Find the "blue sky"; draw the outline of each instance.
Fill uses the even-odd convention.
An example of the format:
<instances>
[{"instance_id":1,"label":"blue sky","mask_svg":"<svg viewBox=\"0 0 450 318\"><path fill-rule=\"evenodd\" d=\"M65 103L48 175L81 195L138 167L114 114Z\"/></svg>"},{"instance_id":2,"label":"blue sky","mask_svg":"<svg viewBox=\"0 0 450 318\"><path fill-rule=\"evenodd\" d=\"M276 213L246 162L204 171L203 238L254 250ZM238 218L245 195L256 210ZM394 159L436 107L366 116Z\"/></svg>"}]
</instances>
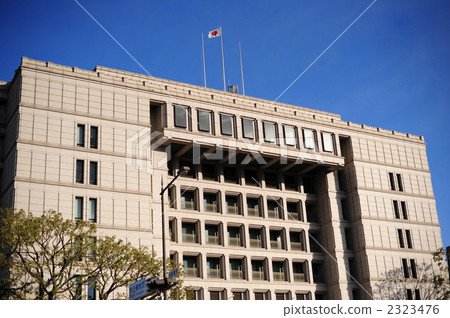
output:
<instances>
[{"instance_id":1,"label":"blue sky","mask_svg":"<svg viewBox=\"0 0 450 318\"><path fill-rule=\"evenodd\" d=\"M444 246L450 245L450 226L447 159L450 155L450 113L449 109L450 95L450 0L378 0L278 101L341 114L343 120L424 136L427 143L427 150L440 223L442 227ZM138 0L122 1L78 0L153 76L202 86L201 49L201 34L222 25L227 79L232 83L240 84L238 41L242 41L246 95L272 100L276 99L297 76L371 4L374 0L262 1L158 1ZM0 80L11 80L22 56L87 69L100 65L141 73L145 72L72 0L29 1L0 1L2 39ZM205 39L207 81L210 88L222 89L222 82L219 39Z\"/></svg>"}]
</instances>

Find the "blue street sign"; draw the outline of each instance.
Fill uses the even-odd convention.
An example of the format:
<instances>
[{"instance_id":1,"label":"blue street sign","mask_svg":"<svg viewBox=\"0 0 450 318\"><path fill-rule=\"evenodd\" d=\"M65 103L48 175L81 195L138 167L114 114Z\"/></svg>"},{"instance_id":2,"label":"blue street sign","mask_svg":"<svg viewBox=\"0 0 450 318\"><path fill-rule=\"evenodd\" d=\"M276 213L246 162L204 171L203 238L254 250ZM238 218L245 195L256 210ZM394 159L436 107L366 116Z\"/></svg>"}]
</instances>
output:
<instances>
[{"instance_id":1,"label":"blue street sign","mask_svg":"<svg viewBox=\"0 0 450 318\"><path fill-rule=\"evenodd\" d=\"M132 283L129 287L129 298L130 300L134 300L142 298L146 296L147 296L147 281L144 277L138 281L134 283Z\"/></svg>"},{"instance_id":2,"label":"blue street sign","mask_svg":"<svg viewBox=\"0 0 450 318\"><path fill-rule=\"evenodd\" d=\"M176 268L170 272L169 273L169 274L168 278L170 279L174 277L178 274L178 268Z\"/></svg>"}]
</instances>

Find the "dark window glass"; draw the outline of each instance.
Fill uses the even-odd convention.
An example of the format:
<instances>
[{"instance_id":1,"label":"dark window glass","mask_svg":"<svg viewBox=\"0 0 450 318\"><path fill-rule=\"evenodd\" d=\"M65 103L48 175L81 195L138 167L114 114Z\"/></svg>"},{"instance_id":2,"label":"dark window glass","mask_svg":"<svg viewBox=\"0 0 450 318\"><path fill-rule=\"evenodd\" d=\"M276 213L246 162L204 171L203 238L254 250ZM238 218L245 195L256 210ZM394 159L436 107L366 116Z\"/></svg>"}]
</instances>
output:
<instances>
[{"instance_id":1,"label":"dark window glass","mask_svg":"<svg viewBox=\"0 0 450 318\"><path fill-rule=\"evenodd\" d=\"M263 124L264 136L264 140L265 142L274 143L275 141L275 125L274 123L270 123L264 122Z\"/></svg>"},{"instance_id":2,"label":"dark window glass","mask_svg":"<svg viewBox=\"0 0 450 318\"><path fill-rule=\"evenodd\" d=\"M92 280L91 279L88 283L88 300L96 300L96 289L94 287L94 281Z\"/></svg>"},{"instance_id":3,"label":"dark window glass","mask_svg":"<svg viewBox=\"0 0 450 318\"><path fill-rule=\"evenodd\" d=\"M399 210L398 201L394 200L393 202L394 210L395 217L396 219L400 219L400 215Z\"/></svg>"},{"instance_id":4,"label":"dark window glass","mask_svg":"<svg viewBox=\"0 0 450 318\"><path fill-rule=\"evenodd\" d=\"M76 183L84 183L84 160L76 160Z\"/></svg>"},{"instance_id":5,"label":"dark window glass","mask_svg":"<svg viewBox=\"0 0 450 318\"><path fill-rule=\"evenodd\" d=\"M89 221L92 222L97 222L97 199L93 198L90 198L89 201Z\"/></svg>"},{"instance_id":6,"label":"dark window glass","mask_svg":"<svg viewBox=\"0 0 450 318\"><path fill-rule=\"evenodd\" d=\"M90 162L90 168L89 175L90 175L89 179L89 183L93 185L97 185L97 166L98 166L97 162Z\"/></svg>"},{"instance_id":7,"label":"dark window glass","mask_svg":"<svg viewBox=\"0 0 450 318\"><path fill-rule=\"evenodd\" d=\"M406 235L407 247L409 248L413 248L412 244L411 231L409 230L405 230Z\"/></svg>"},{"instance_id":8,"label":"dark window glass","mask_svg":"<svg viewBox=\"0 0 450 318\"><path fill-rule=\"evenodd\" d=\"M400 248L404 248L405 247L404 243L403 232L401 229L396 230L398 231L399 245Z\"/></svg>"},{"instance_id":9,"label":"dark window glass","mask_svg":"<svg viewBox=\"0 0 450 318\"><path fill-rule=\"evenodd\" d=\"M403 191L403 189L402 178L400 174L397 174L397 178L398 188L399 191Z\"/></svg>"},{"instance_id":10,"label":"dark window glass","mask_svg":"<svg viewBox=\"0 0 450 318\"><path fill-rule=\"evenodd\" d=\"M211 291L210 294L210 300L220 300L220 292L218 291Z\"/></svg>"},{"instance_id":11,"label":"dark window glass","mask_svg":"<svg viewBox=\"0 0 450 318\"><path fill-rule=\"evenodd\" d=\"M256 122L252 119L250 119L242 118L242 122L243 136L244 138L253 139L254 139L254 122Z\"/></svg>"},{"instance_id":12,"label":"dark window glass","mask_svg":"<svg viewBox=\"0 0 450 318\"><path fill-rule=\"evenodd\" d=\"M407 289L406 292L407 296L407 300L413 300L413 296L412 291L411 289Z\"/></svg>"},{"instance_id":13,"label":"dark window glass","mask_svg":"<svg viewBox=\"0 0 450 318\"><path fill-rule=\"evenodd\" d=\"M84 147L85 143L85 125L83 125L79 124L78 126L77 124L77 146Z\"/></svg>"},{"instance_id":14,"label":"dark window glass","mask_svg":"<svg viewBox=\"0 0 450 318\"><path fill-rule=\"evenodd\" d=\"M210 132L211 129L210 126L211 113L207 111L199 110L198 111L198 130L201 131L206 132Z\"/></svg>"},{"instance_id":15,"label":"dark window glass","mask_svg":"<svg viewBox=\"0 0 450 318\"><path fill-rule=\"evenodd\" d=\"M174 106L174 110L175 114L174 119L175 117L175 126L179 128L185 128L187 127L186 112L186 108L181 106Z\"/></svg>"},{"instance_id":16,"label":"dark window glass","mask_svg":"<svg viewBox=\"0 0 450 318\"><path fill-rule=\"evenodd\" d=\"M417 278L417 271L416 264L414 259L410 259L411 268L412 278Z\"/></svg>"},{"instance_id":17,"label":"dark window glass","mask_svg":"<svg viewBox=\"0 0 450 318\"><path fill-rule=\"evenodd\" d=\"M91 126L90 129L90 148L95 149L99 148L98 147L98 127L94 126Z\"/></svg>"},{"instance_id":18,"label":"dark window glass","mask_svg":"<svg viewBox=\"0 0 450 318\"><path fill-rule=\"evenodd\" d=\"M421 300L420 291L419 289L415 289L415 300Z\"/></svg>"},{"instance_id":19,"label":"dark window glass","mask_svg":"<svg viewBox=\"0 0 450 318\"><path fill-rule=\"evenodd\" d=\"M254 294L255 296L255 300L264 300L264 293L256 293Z\"/></svg>"},{"instance_id":20,"label":"dark window glass","mask_svg":"<svg viewBox=\"0 0 450 318\"><path fill-rule=\"evenodd\" d=\"M83 197L76 197L75 200L75 220L79 220L83 219Z\"/></svg>"},{"instance_id":21,"label":"dark window glass","mask_svg":"<svg viewBox=\"0 0 450 318\"><path fill-rule=\"evenodd\" d=\"M389 177L390 185L391 190L395 190L395 184L394 175L393 173L389 173Z\"/></svg>"},{"instance_id":22,"label":"dark window glass","mask_svg":"<svg viewBox=\"0 0 450 318\"><path fill-rule=\"evenodd\" d=\"M221 134L223 135L232 136L233 134L232 116L228 115L221 114L220 116L221 122Z\"/></svg>"},{"instance_id":23,"label":"dark window glass","mask_svg":"<svg viewBox=\"0 0 450 318\"><path fill-rule=\"evenodd\" d=\"M284 140L286 145L291 146L295 146L296 144L295 130L293 126L283 126L284 136Z\"/></svg>"},{"instance_id":24,"label":"dark window glass","mask_svg":"<svg viewBox=\"0 0 450 318\"><path fill-rule=\"evenodd\" d=\"M402 265L404 274L404 278L409 278L410 276L409 270L408 267L407 259L402 259Z\"/></svg>"},{"instance_id":25,"label":"dark window glass","mask_svg":"<svg viewBox=\"0 0 450 318\"><path fill-rule=\"evenodd\" d=\"M406 202L405 201L401 201L402 212L403 218L404 219L406 219L404 220L408 219L407 212Z\"/></svg>"}]
</instances>

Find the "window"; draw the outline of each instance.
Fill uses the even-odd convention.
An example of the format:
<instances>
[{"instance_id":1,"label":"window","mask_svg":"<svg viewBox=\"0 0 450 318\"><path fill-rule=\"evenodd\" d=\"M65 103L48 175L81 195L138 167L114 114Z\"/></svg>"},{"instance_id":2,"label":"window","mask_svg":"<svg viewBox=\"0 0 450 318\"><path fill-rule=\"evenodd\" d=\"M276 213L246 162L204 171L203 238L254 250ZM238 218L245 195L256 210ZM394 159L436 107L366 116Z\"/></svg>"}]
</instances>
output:
<instances>
[{"instance_id":1,"label":"window","mask_svg":"<svg viewBox=\"0 0 450 318\"><path fill-rule=\"evenodd\" d=\"M247 299L247 295L246 292L232 292L233 298L233 300L245 300Z\"/></svg>"},{"instance_id":2,"label":"window","mask_svg":"<svg viewBox=\"0 0 450 318\"><path fill-rule=\"evenodd\" d=\"M278 300L286 300L290 299L288 297L288 293L276 293L275 295L275 299Z\"/></svg>"},{"instance_id":3,"label":"window","mask_svg":"<svg viewBox=\"0 0 450 318\"><path fill-rule=\"evenodd\" d=\"M408 278L410 277L410 273L409 271L407 259L402 259L402 265L404 274L404 278Z\"/></svg>"},{"instance_id":4,"label":"window","mask_svg":"<svg viewBox=\"0 0 450 318\"><path fill-rule=\"evenodd\" d=\"M254 293L255 299L256 300L267 300L271 299L269 297L269 292L256 292Z\"/></svg>"},{"instance_id":5,"label":"window","mask_svg":"<svg viewBox=\"0 0 450 318\"><path fill-rule=\"evenodd\" d=\"M235 167L230 167L224 166L223 169L224 177L224 181L236 184L240 183L239 182L238 173L238 169Z\"/></svg>"},{"instance_id":6,"label":"window","mask_svg":"<svg viewBox=\"0 0 450 318\"><path fill-rule=\"evenodd\" d=\"M223 298L223 291L210 291L210 300L222 300Z\"/></svg>"},{"instance_id":7,"label":"window","mask_svg":"<svg viewBox=\"0 0 450 318\"><path fill-rule=\"evenodd\" d=\"M311 252L322 252L322 249L320 241L321 241L320 237L320 233L314 232L309 232L308 238L309 237L310 248Z\"/></svg>"},{"instance_id":8,"label":"window","mask_svg":"<svg viewBox=\"0 0 450 318\"><path fill-rule=\"evenodd\" d=\"M183 256L183 260L184 272L186 277L199 277L198 263L197 261L198 257L196 256Z\"/></svg>"},{"instance_id":9,"label":"window","mask_svg":"<svg viewBox=\"0 0 450 318\"><path fill-rule=\"evenodd\" d=\"M220 263L220 258L216 258L208 257L206 262L207 266L207 277L210 278L222 278L222 273Z\"/></svg>"},{"instance_id":10,"label":"window","mask_svg":"<svg viewBox=\"0 0 450 318\"><path fill-rule=\"evenodd\" d=\"M399 242L399 246L400 248L404 248L405 246L404 242L403 231L400 229L397 230L398 234Z\"/></svg>"},{"instance_id":11,"label":"window","mask_svg":"<svg viewBox=\"0 0 450 318\"><path fill-rule=\"evenodd\" d=\"M77 275L73 277L73 295L72 293L73 300L81 300L82 298L82 291L81 276Z\"/></svg>"},{"instance_id":12,"label":"window","mask_svg":"<svg viewBox=\"0 0 450 318\"><path fill-rule=\"evenodd\" d=\"M247 198L247 208L248 214L249 216L253 216L262 217L261 212L259 208L259 199L257 198Z\"/></svg>"},{"instance_id":13,"label":"window","mask_svg":"<svg viewBox=\"0 0 450 318\"><path fill-rule=\"evenodd\" d=\"M303 262L294 262L292 263L293 267L293 277L295 282L306 282L305 269L305 263Z\"/></svg>"},{"instance_id":14,"label":"window","mask_svg":"<svg viewBox=\"0 0 450 318\"><path fill-rule=\"evenodd\" d=\"M307 222L312 222L317 223L319 219L318 217L317 210L317 204L313 202L306 202L305 206L306 208L306 214Z\"/></svg>"},{"instance_id":15,"label":"window","mask_svg":"<svg viewBox=\"0 0 450 318\"><path fill-rule=\"evenodd\" d=\"M402 192L403 190L403 186L401 174L397 174L396 177L397 175L398 190Z\"/></svg>"},{"instance_id":16,"label":"window","mask_svg":"<svg viewBox=\"0 0 450 318\"><path fill-rule=\"evenodd\" d=\"M407 210L406 203L405 201L401 201L402 214L403 218L403 219L407 220L408 219Z\"/></svg>"},{"instance_id":17,"label":"window","mask_svg":"<svg viewBox=\"0 0 450 318\"><path fill-rule=\"evenodd\" d=\"M182 106L174 106L174 113L175 127L182 128L187 128L187 108Z\"/></svg>"},{"instance_id":18,"label":"window","mask_svg":"<svg viewBox=\"0 0 450 318\"><path fill-rule=\"evenodd\" d=\"M170 219L169 222L169 235L170 239L172 242L176 242L176 219Z\"/></svg>"},{"instance_id":19,"label":"window","mask_svg":"<svg viewBox=\"0 0 450 318\"><path fill-rule=\"evenodd\" d=\"M283 124L284 141L285 145L292 146L296 146L296 138L295 127L291 126L284 126Z\"/></svg>"},{"instance_id":20,"label":"window","mask_svg":"<svg viewBox=\"0 0 450 318\"><path fill-rule=\"evenodd\" d=\"M89 221L94 223L97 222L97 199L95 198L89 198Z\"/></svg>"},{"instance_id":21,"label":"window","mask_svg":"<svg viewBox=\"0 0 450 318\"><path fill-rule=\"evenodd\" d=\"M264 246L262 237L262 228L257 229L251 228L250 230L249 228L250 247L263 248Z\"/></svg>"},{"instance_id":22,"label":"window","mask_svg":"<svg viewBox=\"0 0 450 318\"><path fill-rule=\"evenodd\" d=\"M309 295L306 293L296 293L296 300L307 300L309 299Z\"/></svg>"},{"instance_id":23,"label":"window","mask_svg":"<svg viewBox=\"0 0 450 318\"><path fill-rule=\"evenodd\" d=\"M90 164L89 177L89 183L92 185L97 185L97 171L98 163L96 162L92 162L91 160Z\"/></svg>"},{"instance_id":24,"label":"window","mask_svg":"<svg viewBox=\"0 0 450 318\"><path fill-rule=\"evenodd\" d=\"M399 210L398 201L394 200L393 202L394 210L394 214L396 219L400 219L400 215Z\"/></svg>"},{"instance_id":25,"label":"window","mask_svg":"<svg viewBox=\"0 0 450 318\"><path fill-rule=\"evenodd\" d=\"M205 225L205 238L206 244L218 245L220 244L219 229L218 225Z\"/></svg>"},{"instance_id":26,"label":"window","mask_svg":"<svg viewBox=\"0 0 450 318\"><path fill-rule=\"evenodd\" d=\"M287 208L287 219L290 220L301 220L301 216L299 212L299 202L287 202L286 206Z\"/></svg>"},{"instance_id":27,"label":"window","mask_svg":"<svg viewBox=\"0 0 450 318\"><path fill-rule=\"evenodd\" d=\"M283 261L274 261L272 262L273 274L273 280L276 281L285 281L287 277L286 278L285 271L285 262Z\"/></svg>"},{"instance_id":28,"label":"window","mask_svg":"<svg viewBox=\"0 0 450 318\"><path fill-rule=\"evenodd\" d=\"M185 190L183 192L182 190L180 201L181 209L196 210L195 197L195 191Z\"/></svg>"},{"instance_id":29,"label":"window","mask_svg":"<svg viewBox=\"0 0 450 318\"><path fill-rule=\"evenodd\" d=\"M275 218L277 219L282 218L281 207L281 206L278 201L272 200L267 200L267 213L269 218Z\"/></svg>"},{"instance_id":30,"label":"window","mask_svg":"<svg viewBox=\"0 0 450 318\"><path fill-rule=\"evenodd\" d=\"M290 231L289 234L290 238L290 242L291 250L299 250L303 251L304 250L304 246L303 242L302 233L300 232L294 231Z\"/></svg>"},{"instance_id":31,"label":"window","mask_svg":"<svg viewBox=\"0 0 450 318\"><path fill-rule=\"evenodd\" d=\"M321 134L322 136L322 141L323 151L333 153L334 151L334 145L333 138L333 134L329 133L322 132Z\"/></svg>"},{"instance_id":32,"label":"window","mask_svg":"<svg viewBox=\"0 0 450 318\"><path fill-rule=\"evenodd\" d=\"M282 231L280 230L270 230L270 244L272 249L284 249L284 244L282 236Z\"/></svg>"},{"instance_id":33,"label":"window","mask_svg":"<svg viewBox=\"0 0 450 318\"><path fill-rule=\"evenodd\" d=\"M242 118L242 123L243 137L249 139L253 140L255 137L255 120L253 119Z\"/></svg>"},{"instance_id":34,"label":"window","mask_svg":"<svg viewBox=\"0 0 450 318\"><path fill-rule=\"evenodd\" d=\"M230 277L233 279L244 279L243 264L243 260L241 259L230 259Z\"/></svg>"},{"instance_id":35,"label":"window","mask_svg":"<svg viewBox=\"0 0 450 318\"><path fill-rule=\"evenodd\" d=\"M99 148L98 147L98 127L94 126L91 126L90 129L90 148L95 149Z\"/></svg>"},{"instance_id":36,"label":"window","mask_svg":"<svg viewBox=\"0 0 450 318\"><path fill-rule=\"evenodd\" d=\"M233 246L242 246L241 237L241 227L232 226L228 226L228 245Z\"/></svg>"},{"instance_id":37,"label":"window","mask_svg":"<svg viewBox=\"0 0 450 318\"><path fill-rule=\"evenodd\" d=\"M94 282L95 283L92 277L91 277L88 282L88 292L87 294L88 300L96 300L96 290L94 286Z\"/></svg>"},{"instance_id":38,"label":"window","mask_svg":"<svg viewBox=\"0 0 450 318\"><path fill-rule=\"evenodd\" d=\"M203 180L206 180L217 181L217 175L215 166L211 164L202 164L201 168L202 170L202 176Z\"/></svg>"},{"instance_id":39,"label":"window","mask_svg":"<svg viewBox=\"0 0 450 318\"><path fill-rule=\"evenodd\" d=\"M347 227L344 231L346 243L346 246L348 250L354 250L353 241L352 237L351 228Z\"/></svg>"},{"instance_id":40,"label":"window","mask_svg":"<svg viewBox=\"0 0 450 318\"><path fill-rule=\"evenodd\" d=\"M307 149L315 149L315 131L307 129L303 129L303 137L304 147Z\"/></svg>"},{"instance_id":41,"label":"window","mask_svg":"<svg viewBox=\"0 0 450 318\"><path fill-rule=\"evenodd\" d=\"M296 191L298 191L298 186L295 175L285 174L284 177L285 190Z\"/></svg>"},{"instance_id":42,"label":"window","mask_svg":"<svg viewBox=\"0 0 450 318\"><path fill-rule=\"evenodd\" d=\"M265 181L266 187L272 188L279 189L279 182L277 174L268 172L265 172Z\"/></svg>"},{"instance_id":43,"label":"window","mask_svg":"<svg viewBox=\"0 0 450 318\"><path fill-rule=\"evenodd\" d=\"M274 123L264 122L263 121L263 126L264 140L265 142L274 143L275 143L276 139L276 126Z\"/></svg>"},{"instance_id":44,"label":"window","mask_svg":"<svg viewBox=\"0 0 450 318\"><path fill-rule=\"evenodd\" d=\"M413 296L412 291L411 289L406 289L406 296L407 300L413 300Z\"/></svg>"},{"instance_id":45,"label":"window","mask_svg":"<svg viewBox=\"0 0 450 318\"><path fill-rule=\"evenodd\" d=\"M246 185L252 185L256 186L261 187L261 184L259 176L258 171L254 170L247 170L247 168L244 172L245 182Z\"/></svg>"},{"instance_id":46,"label":"window","mask_svg":"<svg viewBox=\"0 0 450 318\"><path fill-rule=\"evenodd\" d=\"M76 183L84 183L84 160L76 160Z\"/></svg>"},{"instance_id":47,"label":"window","mask_svg":"<svg viewBox=\"0 0 450 318\"><path fill-rule=\"evenodd\" d=\"M222 135L231 136L233 135L233 117L230 115L220 114L221 128L221 133Z\"/></svg>"},{"instance_id":48,"label":"window","mask_svg":"<svg viewBox=\"0 0 450 318\"><path fill-rule=\"evenodd\" d=\"M389 174L389 178L390 186L391 190L395 191L396 187L395 188L395 183L394 174L390 172Z\"/></svg>"},{"instance_id":49,"label":"window","mask_svg":"<svg viewBox=\"0 0 450 318\"><path fill-rule=\"evenodd\" d=\"M413 248L411 235L411 231L409 230L405 230L406 237L407 247L411 249Z\"/></svg>"},{"instance_id":50,"label":"window","mask_svg":"<svg viewBox=\"0 0 450 318\"><path fill-rule=\"evenodd\" d=\"M76 197L75 200L75 220L82 220L83 218L83 197Z\"/></svg>"},{"instance_id":51,"label":"window","mask_svg":"<svg viewBox=\"0 0 450 318\"><path fill-rule=\"evenodd\" d=\"M349 205L347 199L341 199L341 201L342 215L344 220L350 220L350 214Z\"/></svg>"},{"instance_id":52,"label":"window","mask_svg":"<svg viewBox=\"0 0 450 318\"><path fill-rule=\"evenodd\" d=\"M183 242L192 243L198 243L197 231L196 227L197 227L196 223L184 223L183 221L182 226L182 240Z\"/></svg>"},{"instance_id":53,"label":"window","mask_svg":"<svg viewBox=\"0 0 450 318\"><path fill-rule=\"evenodd\" d=\"M264 261L262 260L253 260L251 261L252 269L252 279L255 280L266 280L265 274L265 270Z\"/></svg>"},{"instance_id":54,"label":"window","mask_svg":"<svg viewBox=\"0 0 450 318\"><path fill-rule=\"evenodd\" d=\"M411 269L412 278L417 278L417 270L416 263L414 259L410 259L410 263Z\"/></svg>"},{"instance_id":55,"label":"window","mask_svg":"<svg viewBox=\"0 0 450 318\"><path fill-rule=\"evenodd\" d=\"M421 300L420 291L419 289L415 289L415 300Z\"/></svg>"},{"instance_id":56,"label":"window","mask_svg":"<svg viewBox=\"0 0 450 318\"><path fill-rule=\"evenodd\" d=\"M203 198L204 204L204 210L208 212L218 212L217 195L216 193L204 193L204 200Z\"/></svg>"},{"instance_id":57,"label":"window","mask_svg":"<svg viewBox=\"0 0 450 318\"><path fill-rule=\"evenodd\" d=\"M77 126L77 146L82 147L86 146L85 145L85 125L79 124Z\"/></svg>"},{"instance_id":58,"label":"window","mask_svg":"<svg viewBox=\"0 0 450 318\"><path fill-rule=\"evenodd\" d=\"M204 132L210 132L211 130L211 112L202 110L198 110L197 114L198 116L198 130Z\"/></svg>"},{"instance_id":59,"label":"window","mask_svg":"<svg viewBox=\"0 0 450 318\"><path fill-rule=\"evenodd\" d=\"M225 199L226 203L227 214L232 214L239 215L241 214L239 210L239 198L238 196L226 195Z\"/></svg>"},{"instance_id":60,"label":"window","mask_svg":"<svg viewBox=\"0 0 450 318\"><path fill-rule=\"evenodd\" d=\"M323 272L324 274L323 267L323 263L316 262L312 262L313 281L315 283L323 283L325 282Z\"/></svg>"}]
</instances>

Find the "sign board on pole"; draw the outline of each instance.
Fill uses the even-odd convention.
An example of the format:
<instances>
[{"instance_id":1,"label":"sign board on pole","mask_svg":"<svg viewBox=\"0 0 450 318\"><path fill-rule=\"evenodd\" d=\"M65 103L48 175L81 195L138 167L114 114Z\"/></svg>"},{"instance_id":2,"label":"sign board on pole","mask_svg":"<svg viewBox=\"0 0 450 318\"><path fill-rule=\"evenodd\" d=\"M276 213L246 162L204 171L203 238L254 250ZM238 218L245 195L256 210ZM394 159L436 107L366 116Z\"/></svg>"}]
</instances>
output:
<instances>
[{"instance_id":1,"label":"sign board on pole","mask_svg":"<svg viewBox=\"0 0 450 318\"><path fill-rule=\"evenodd\" d=\"M142 298L146 296L147 296L147 281L144 277L138 281L129 285L129 298L130 300L134 300Z\"/></svg>"},{"instance_id":2,"label":"sign board on pole","mask_svg":"<svg viewBox=\"0 0 450 318\"><path fill-rule=\"evenodd\" d=\"M176 268L170 272L169 273L168 278L170 279L174 277L178 274L178 268Z\"/></svg>"}]
</instances>

